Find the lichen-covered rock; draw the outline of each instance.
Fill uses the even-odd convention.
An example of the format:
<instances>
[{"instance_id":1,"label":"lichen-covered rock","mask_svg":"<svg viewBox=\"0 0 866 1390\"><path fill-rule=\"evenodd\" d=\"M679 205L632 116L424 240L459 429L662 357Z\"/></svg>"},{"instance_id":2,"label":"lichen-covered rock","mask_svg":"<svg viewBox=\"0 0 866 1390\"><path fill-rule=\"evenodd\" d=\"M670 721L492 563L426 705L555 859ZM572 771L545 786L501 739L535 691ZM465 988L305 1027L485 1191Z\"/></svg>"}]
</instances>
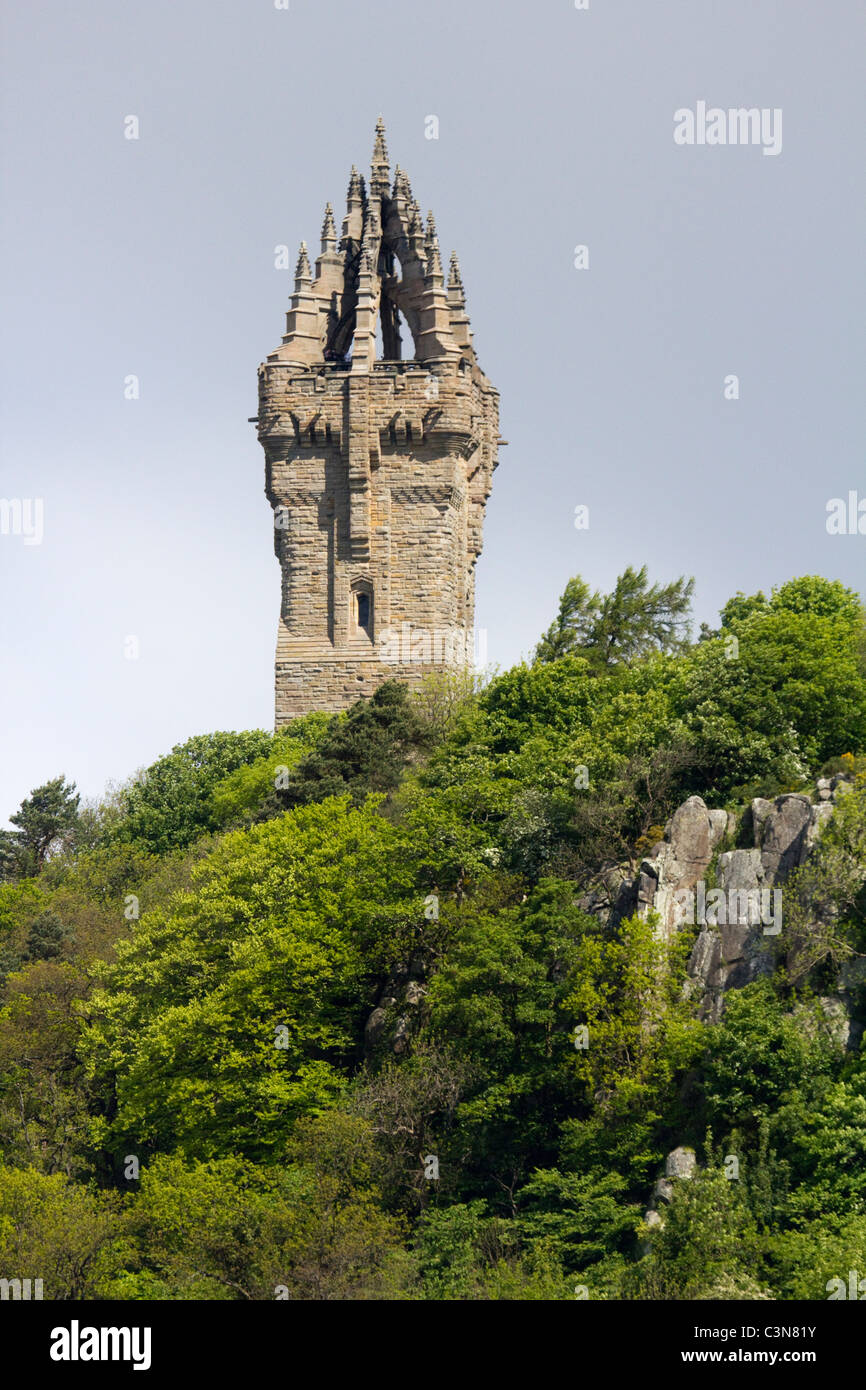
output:
<instances>
[{"instance_id":1,"label":"lichen-covered rock","mask_svg":"<svg viewBox=\"0 0 866 1390\"><path fill-rule=\"evenodd\" d=\"M706 870L712 857L713 843L712 825L709 812L702 798L692 795L675 813L671 821L670 847L673 858L680 867L680 887L687 888L693 886Z\"/></svg>"},{"instance_id":2,"label":"lichen-covered rock","mask_svg":"<svg viewBox=\"0 0 866 1390\"><path fill-rule=\"evenodd\" d=\"M797 793L781 795L772 803L763 803L770 807L756 824L756 838L766 878L770 882L784 881L793 868L803 862L807 848L807 839L813 816L813 807L809 796Z\"/></svg>"},{"instance_id":3,"label":"lichen-covered rock","mask_svg":"<svg viewBox=\"0 0 866 1390\"><path fill-rule=\"evenodd\" d=\"M820 1031L824 1031L837 1048L843 1051L855 1049L859 1041L862 1031L861 1027L852 1020L846 1000L839 996L819 996L815 1001L815 1008L802 1004L795 1005L794 1013L804 1033L811 1038L817 1037ZM817 1018L815 1009L819 1011Z\"/></svg>"},{"instance_id":4,"label":"lichen-covered rock","mask_svg":"<svg viewBox=\"0 0 866 1390\"><path fill-rule=\"evenodd\" d=\"M637 884L637 909L644 917L652 910L659 915L659 935L670 939L682 924L682 907L678 894L693 888L705 873L711 861L713 853L727 826L727 816L725 812L711 814L700 796L692 796L677 810L666 828L667 840L656 846L651 856L642 861Z\"/></svg>"},{"instance_id":5,"label":"lichen-covered rock","mask_svg":"<svg viewBox=\"0 0 866 1390\"><path fill-rule=\"evenodd\" d=\"M690 1179L694 1175L697 1165L696 1157L693 1149L685 1146L679 1146L668 1154L665 1161L665 1176L669 1179Z\"/></svg>"},{"instance_id":6,"label":"lichen-covered rock","mask_svg":"<svg viewBox=\"0 0 866 1390\"><path fill-rule=\"evenodd\" d=\"M725 852L719 856L717 874L720 887L727 892L752 892L764 886L765 876L761 852L757 849L741 849Z\"/></svg>"},{"instance_id":7,"label":"lichen-covered rock","mask_svg":"<svg viewBox=\"0 0 866 1390\"><path fill-rule=\"evenodd\" d=\"M365 1046L368 1053L387 1044L397 1055L407 1051L421 1018L421 1008L428 989L422 981L427 976L427 964L421 955L413 955L410 960L396 967L386 983L376 1006L368 1017L365 1028Z\"/></svg>"},{"instance_id":8,"label":"lichen-covered rock","mask_svg":"<svg viewBox=\"0 0 866 1390\"><path fill-rule=\"evenodd\" d=\"M726 810L719 809L709 809L708 814L710 825L711 848L715 849L723 838L727 831L732 828L731 823L733 819Z\"/></svg>"}]
</instances>

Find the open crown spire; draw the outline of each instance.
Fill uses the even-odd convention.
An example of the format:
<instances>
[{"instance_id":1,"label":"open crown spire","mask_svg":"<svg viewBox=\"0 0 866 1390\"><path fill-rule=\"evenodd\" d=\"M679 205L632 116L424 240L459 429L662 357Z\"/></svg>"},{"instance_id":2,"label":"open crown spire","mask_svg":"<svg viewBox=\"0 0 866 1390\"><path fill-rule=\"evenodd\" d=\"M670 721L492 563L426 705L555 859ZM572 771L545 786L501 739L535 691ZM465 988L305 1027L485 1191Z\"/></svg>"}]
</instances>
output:
<instances>
[{"instance_id":1,"label":"open crown spire","mask_svg":"<svg viewBox=\"0 0 866 1390\"><path fill-rule=\"evenodd\" d=\"M453 256L446 289L435 217L429 211L425 226L405 170L396 165L392 184L384 121L380 115L375 128L369 183L352 166L339 244L331 205L327 204L321 236L321 252L312 276L305 243L298 264L282 345L267 359L311 366L320 362L352 367L353 371L370 370L377 359L377 330L381 329L382 359L389 361L403 358L405 347L417 362L468 360L473 367L476 362L459 268ZM405 326L409 331L406 343L400 330Z\"/></svg>"}]
</instances>

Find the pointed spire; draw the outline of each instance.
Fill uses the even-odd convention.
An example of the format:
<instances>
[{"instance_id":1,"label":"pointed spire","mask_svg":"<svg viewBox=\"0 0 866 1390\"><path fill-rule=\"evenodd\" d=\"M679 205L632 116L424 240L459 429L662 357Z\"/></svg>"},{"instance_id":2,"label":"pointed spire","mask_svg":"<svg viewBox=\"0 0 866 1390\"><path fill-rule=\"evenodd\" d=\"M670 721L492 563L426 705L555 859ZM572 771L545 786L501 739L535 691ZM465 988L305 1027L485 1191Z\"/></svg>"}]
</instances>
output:
<instances>
[{"instance_id":1,"label":"pointed spire","mask_svg":"<svg viewBox=\"0 0 866 1390\"><path fill-rule=\"evenodd\" d=\"M334 251L336 246L336 230L332 207L329 201L326 206L321 235L321 251L323 255Z\"/></svg>"},{"instance_id":2,"label":"pointed spire","mask_svg":"<svg viewBox=\"0 0 866 1390\"><path fill-rule=\"evenodd\" d=\"M409 202L409 196L408 181L403 170L398 166L396 166L392 192L392 200L396 203L401 219L405 219L405 215Z\"/></svg>"},{"instance_id":3,"label":"pointed spire","mask_svg":"<svg viewBox=\"0 0 866 1390\"><path fill-rule=\"evenodd\" d=\"M471 362L476 362L470 322L466 310L465 292L458 258L455 251L451 253L447 290L447 297L452 333L464 356Z\"/></svg>"},{"instance_id":4,"label":"pointed spire","mask_svg":"<svg viewBox=\"0 0 866 1390\"><path fill-rule=\"evenodd\" d=\"M295 274L296 284L296 288L305 285L311 284L312 277L306 242L301 241L299 255Z\"/></svg>"},{"instance_id":5,"label":"pointed spire","mask_svg":"<svg viewBox=\"0 0 866 1390\"><path fill-rule=\"evenodd\" d=\"M407 232L410 251L416 259L426 263L426 245L423 227L417 209L413 207L409 219Z\"/></svg>"},{"instance_id":6,"label":"pointed spire","mask_svg":"<svg viewBox=\"0 0 866 1390\"><path fill-rule=\"evenodd\" d=\"M438 242L434 242L430 249L428 256L426 273L428 277L431 276L436 277L439 281L443 281L443 271L440 252Z\"/></svg>"},{"instance_id":7,"label":"pointed spire","mask_svg":"<svg viewBox=\"0 0 866 1390\"><path fill-rule=\"evenodd\" d=\"M435 277L439 283L445 285L438 238L434 233L432 240L428 238L427 247L427 256L426 275Z\"/></svg>"},{"instance_id":8,"label":"pointed spire","mask_svg":"<svg viewBox=\"0 0 866 1390\"><path fill-rule=\"evenodd\" d=\"M434 217L432 211L428 212L425 242L427 264L426 271L427 276L434 275L438 277L440 282L444 284L444 279L437 231Z\"/></svg>"},{"instance_id":9,"label":"pointed spire","mask_svg":"<svg viewBox=\"0 0 866 1390\"><path fill-rule=\"evenodd\" d=\"M372 198L389 197L391 184L389 166L389 161L385 138L385 129L383 120L380 116L376 126L376 132L371 167L370 190Z\"/></svg>"},{"instance_id":10,"label":"pointed spire","mask_svg":"<svg viewBox=\"0 0 866 1390\"><path fill-rule=\"evenodd\" d=\"M408 207L413 207L413 202L412 193L409 179L405 171L400 166L396 166L392 195L394 200L403 202Z\"/></svg>"},{"instance_id":11,"label":"pointed spire","mask_svg":"<svg viewBox=\"0 0 866 1390\"><path fill-rule=\"evenodd\" d=\"M360 240L363 222L364 192L363 182L358 173L357 169L353 164L347 194L347 210L342 224L341 249L345 250L347 243L352 240L356 241Z\"/></svg>"},{"instance_id":12,"label":"pointed spire","mask_svg":"<svg viewBox=\"0 0 866 1390\"><path fill-rule=\"evenodd\" d=\"M377 120L372 163L373 167L388 166L389 162L385 136L385 126L381 114Z\"/></svg>"}]
</instances>

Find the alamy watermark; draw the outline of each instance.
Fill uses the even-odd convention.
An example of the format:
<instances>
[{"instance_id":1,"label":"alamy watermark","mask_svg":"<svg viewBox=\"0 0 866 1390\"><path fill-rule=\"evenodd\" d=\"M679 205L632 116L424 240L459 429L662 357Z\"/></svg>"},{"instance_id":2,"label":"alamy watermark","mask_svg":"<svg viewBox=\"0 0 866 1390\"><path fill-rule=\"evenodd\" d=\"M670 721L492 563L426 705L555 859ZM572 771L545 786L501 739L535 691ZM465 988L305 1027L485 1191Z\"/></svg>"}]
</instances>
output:
<instances>
[{"instance_id":1,"label":"alamy watermark","mask_svg":"<svg viewBox=\"0 0 866 1390\"><path fill-rule=\"evenodd\" d=\"M861 1278L857 1270L849 1270L847 1283L842 1277L831 1278L825 1285L828 1295L828 1301L849 1300L866 1301L866 1278Z\"/></svg>"},{"instance_id":2,"label":"alamy watermark","mask_svg":"<svg viewBox=\"0 0 866 1390\"><path fill-rule=\"evenodd\" d=\"M704 882L699 880L694 889L678 889L673 896L677 911L676 924L720 926L729 925L764 926L763 935L779 935L782 924L782 890L769 888L731 889L712 888L708 892Z\"/></svg>"},{"instance_id":3,"label":"alamy watermark","mask_svg":"<svg viewBox=\"0 0 866 1390\"><path fill-rule=\"evenodd\" d=\"M387 627L378 635L377 644L380 660L396 665L461 665L483 667L487 661L487 629L450 627L428 629L415 626L408 622L402 622L399 628Z\"/></svg>"},{"instance_id":4,"label":"alamy watermark","mask_svg":"<svg viewBox=\"0 0 866 1390\"><path fill-rule=\"evenodd\" d=\"M0 1300L25 1301L38 1301L43 1299L43 1278L18 1278L0 1278Z\"/></svg>"},{"instance_id":5,"label":"alamy watermark","mask_svg":"<svg viewBox=\"0 0 866 1390\"><path fill-rule=\"evenodd\" d=\"M21 537L24 545L36 546L42 543L44 532L44 503L42 498L0 498L0 535L5 536L9 535Z\"/></svg>"},{"instance_id":6,"label":"alamy watermark","mask_svg":"<svg viewBox=\"0 0 866 1390\"><path fill-rule=\"evenodd\" d=\"M150 1369L151 1363L152 1328L148 1327L131 1326L113 1327L81 1326L77 1319L72 1319L69 1327L57 1326L51 1332L50 1358L55 1362L72 1361L131 1362L134 1371Z\"/></svg>"},{"instance_id":7,"label":"alamy watermark","mask_svg":"<svg viewBox=\"0 0 866 1390\"><path fill-rule=\"evenodd\" d=\"M764 156L776 156L782 151L782 108L730 108L708 107L706 101L698 100L694 111L689 108L680 108L674 112L674 142L678 145L760 145Z\"/></svg>"},{"instance_id":8,"label":"alamy watermark","mask_svg":"<svg viewBox=\"0 0 866 1390\"><path fill-rule=\"evenodd\" d=\"M849 490L847 499L833 498L827 501L826 506L827 515L826 522L826 533L833 535L866 535L866 497L861 499L856 490Z\"/></svg>"}]
</instances>

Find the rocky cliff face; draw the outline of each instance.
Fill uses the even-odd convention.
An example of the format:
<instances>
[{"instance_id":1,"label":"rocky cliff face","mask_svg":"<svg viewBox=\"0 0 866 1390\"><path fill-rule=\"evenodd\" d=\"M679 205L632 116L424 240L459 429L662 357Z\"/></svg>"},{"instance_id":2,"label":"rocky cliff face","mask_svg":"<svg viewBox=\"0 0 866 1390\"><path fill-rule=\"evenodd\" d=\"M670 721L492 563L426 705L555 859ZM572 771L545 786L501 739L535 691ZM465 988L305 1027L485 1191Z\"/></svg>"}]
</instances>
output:
<instances>
[{"instance_id":1,"label":"rocky cliff face","mask_svg":"<svg viewBox=\"0 0 866 1390\"><path fill-rule=\"evenodd\" d=\"M609 914L614 922L636 910L640 915L658 914L658 932L669 940L679 930L699 927L688 967L689 989L698 999L700 1016L711 1022L719 1019L726 990L746 985L774 968L774 941L784 930L783 886L793 870L806 861L838 798L850 789L850 782L842 775L818 781L814 799L802 793L783 794L771 801L755 798L741 820L728 811L711 809L696 795L681 805L665 828L665 836L642 862L635 878L620 877ZM837 1019L837 1030L849 1046L854 1040L844 1023L846 998L843 980L838 995L826 998L826 1012ZM600 911L598 901L584 900L587 910ZM753 843L724 848L746 838Z\"/></svg>"},{"instance_id":2,"label":"rocky cliff face","mask_svg":"<svg viewBox=\"0 0 866 1390\"><path fill-rule=\"evenodd\" d=\"M773 799L755 798L741 816L708 807L700 796L687 798L664 828L664 836L641 862L636 876L621 868L609 870L603 889L586 894L578 905L612 926L636 912L642 917L656 914L658 934L670 941L678 931L698 929L687 968L686 990L696 1001L700 1018L712 1024L721 1018L726 992L771 973L778 959L777 940L784 946L784 886L793 871L806 861L841 796L851 790L850 778L842 774L816 782L815 796L788 792ZM416 955L395 970L383 989L365 1027L368 1053L383 1044L398 1055L406 1051L420 1021L430 965ZM850 1017L850 990L866 972L866 963L856 962L840 969L836 992L819 999L830 1029L841 1047L855 1048L861 1031Z\"/></svg>"},{"instance_id":3,"label":"rocky cliff face","mask_svg":"<svg viewBox=\"0 0 866 1390\"><path fill-rule=\"evenodd\" d=\"M658 932L669 939L678 931L699 926L688 964L687 991L697 999L700 1017L715 1023L721 1017L727 990L742 987L773 970L775 962L774 938L784 938L784 885L794 870L807 861L839 798L850 791L851 782L841 775L818 781L814 798L795 792L772 799L754 798L741 820L727 812L709 809L699 796L687 799L665 828L665 837L641 864L637 877L621 883L612 912L658 913ZM648 1251L653 1233L662 1228L676 1182L692 1178L697 1168L693 1151L681 1147L668 1154L664 1174L654 1186L644 1218ZM836 993L817 999L830 1033L840 1049L854 1050L862 1031L850 1016L850 965L840 970ZM816 1028L815 1013L798 1004L804 1030ZM723 846L743 839L753 841L733 848Z\"/></svg>"}]
</instances>

